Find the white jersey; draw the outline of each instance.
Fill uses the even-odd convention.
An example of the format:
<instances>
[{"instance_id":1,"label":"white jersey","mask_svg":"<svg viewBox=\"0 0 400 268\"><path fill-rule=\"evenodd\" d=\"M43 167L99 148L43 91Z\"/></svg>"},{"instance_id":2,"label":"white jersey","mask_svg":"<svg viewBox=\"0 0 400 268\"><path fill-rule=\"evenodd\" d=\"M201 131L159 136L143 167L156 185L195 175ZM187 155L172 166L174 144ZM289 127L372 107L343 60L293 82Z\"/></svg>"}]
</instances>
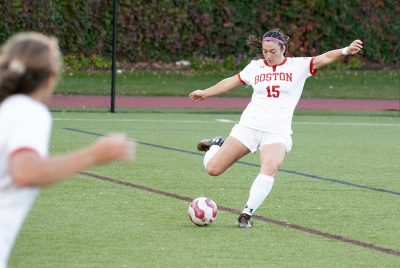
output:
<instances>
[{"instance_id":1,"label":"white jersey","mask_svg":"<svg viewBox=\"0 0 400 268\"><path fill-rule=\"evenodd\" d=\"M263 59L255 60L252 61L237 75L243 84L251 85L253 88L253 93L251 101L242 114L239 124L241 124L254 129L277 134L292 134L291 125L293 114L302 92L304 84L306 79L317 72L313 67L313 58L309 57L291 58L284 58L282 64L275 66L268 66L267 62Z\"/></svg>"},{"instance_id":2,"label":"white jersey","mask_svg":"<svg viewBox=\"0 0 400 268\"><path fill-rule=\"evenodd\" d=\"M10 175L9 164L10 156L22 150L30 150L35 152L42 157L47 157L51 126L51 117L47 107L25 95L20 94L10 96L0 104L0 268L7 267L7 263L11 250L20 228L38 192L38 188L32 187L19 188L14 185Z\"/></svg>"}]
</instances>

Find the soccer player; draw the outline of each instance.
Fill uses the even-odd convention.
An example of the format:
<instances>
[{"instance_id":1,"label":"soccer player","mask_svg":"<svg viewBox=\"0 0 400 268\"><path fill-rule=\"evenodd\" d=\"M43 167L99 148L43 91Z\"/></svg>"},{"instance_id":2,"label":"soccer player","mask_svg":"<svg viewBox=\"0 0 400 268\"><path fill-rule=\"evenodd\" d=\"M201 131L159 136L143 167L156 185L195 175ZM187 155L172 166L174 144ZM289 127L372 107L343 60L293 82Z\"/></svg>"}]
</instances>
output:
<instances>
[{"instance_id":1,"label":"soccer player","mask_svg":"<svg viewBox=\"0 0 400 268\"><path fill-rule=\"evenodd\" d=\"M10 38L3 47L0 56L0 268L5 268L18 232L38 193L39 187L52 184L91 166L98 164L103 164L113 161L124 161L131 160L135 153L135 142L130 140L123 134L116 134L98 139L95 143L78 151L55 157L48 157L48 149L51 127L51 116L46 106L54 90L60 75L62 62L60 51L56 39L37 33L20 33Z\"/></svg>"},{"instance_id":2,"label":"soccer player","mask_svg":"<svg viewBox=\"0 0 400 268\"><path fill-rule=\"evenodd\" d=\"M229 91L240 85L251 85L253 89L252 99L242 114L239 123L233 127L226 141L221 137L202 140L197 147L199 151L205 151L204 164L207 173L213 176L218 176L239 159L250 152L260 151L260 162L261 168L250 189L248 201L238 219L238 225L242 228L252 227L251 216L265 199L272 189L274 178L285 157L290 151L292 146L291 125L293 114L302 92L304 84L307 78L316 74L318 69L335 61L344 56L357 54L362 48L362 43L359 39L354 41L347 47L330 51L314 57L285 57L290 39L279 29L273 29L264 34L262 40L249 36L248 45L262 52L263 58L257 60L253 60L238 74L222 80L216 84L204 90L196 90L190 93L189 97L193 100L200 101L208 97L224 93Z\"/></svg>"}]
</instances>

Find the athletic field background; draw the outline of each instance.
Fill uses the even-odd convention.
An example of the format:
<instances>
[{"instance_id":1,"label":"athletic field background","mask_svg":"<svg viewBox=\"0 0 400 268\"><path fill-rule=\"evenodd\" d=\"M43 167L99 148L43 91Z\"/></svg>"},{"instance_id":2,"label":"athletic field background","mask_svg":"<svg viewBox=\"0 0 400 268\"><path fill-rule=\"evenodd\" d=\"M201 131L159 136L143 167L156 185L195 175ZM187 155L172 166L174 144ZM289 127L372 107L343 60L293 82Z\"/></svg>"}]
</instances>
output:
<instances>
[{"instance_id":1,"label":"athletic field background","mask_svg":"<svg viewBox=\"0 0 400 268\"><path fill-rule=\"evenodd\" d=\"M86 97L86 102L72 103L67 106L52 106L54 125L50 149L51 155L62 154L89 144L106 133L123 132L138 142L137 161L94 167L57 185L43 189L21 230L10 260L10 267L290 267L400 267L400 166L400 108L373 112L335 111L339 106L330 106L330 111L312 111L296 110L293 122L293 148L277 176L272 192L254 216L254 228L247 230L240 229L234 224L246 201L251 184L259 171L258 153L248 155L219 177L211 177L202 169L203 154L196 151L196 145L201 139L218 135L227 136L234 123L239 120L241 109L198 109L160 108L156 105L150 108L124 107L117 106L117 113L108 113L108 101L101 108L93 106L97 98L107 98L110 92L111 76L110 72L65 72L55 93L61 98ZM400 103L400 74L399 70L361 71L320 70L316 76L307 80L302 99L329 98L333 100L382 100ZM116 88L117 97L160 97L159 105L176 96L185 97L193 90L210 86L235 72L136 72L122 71L117 75ZM197 227L188 220L187 211L190 200L200 196L206 196L213 199L219 207L219 214L215 223L206 228ZM252 91L250 87L240 87L223 97L240 97L250 99Z\"/></svg>"},{"instance_id":2,"label":"athletic field background","mask_svg":"<svg viewBox=\"0 0 400 268\"><path fill-rule=\"evenodd\" d=\"M107 133L124 132L138 142L136 161L96 167L55 186L43 189L23 227L10 260L10 267L253 267L400 267L400 261L400 167L400 124L398 115L389 112L369 113L332 112L325 114L318 112L298 113L293 120L293 148L277 176L272 192L257 212L252 229L240 229L235 225L237 217L247 199L250 186L259 171L257 154L247 156L219 177L207 176L202 165L202 155L195 150L197 142L205 137L226 136L240 115L233 113L198 113L181 111L177 113L165 111L156 113L146 112L118 113L53 112L54 126L50 151L53 156L90 144L96 138ZM207 228L197 227L188 220L187 211L190 199L204 195L213 199L220 208L217 221Z\"/></svg>"},{"instance_id":3,"label":"athletic field background","mask_svg":"<svg viewBox=\"0 0 400 268\"><path fill-rule=\"evenodd\" d=\"M203 71L121 71L117 74L115 90L116 95L115 104L115 111L120 112L127 109L134 110L145 108L153 111L158 108L175 108L210 109L219 110L224 109L242 111L250 100L252 92L251 86L241 86L228 93L216 97L210 98L203 102L193 102L189 100L188 94L195 89L203 89L211 86L225 77L235 75L235 72L218 70L213 72ZM321 69L315 77L310 77L306 82L298 109L341 110L361 110L396 111L400 117L400 70L328 70ZM65 71L61 80L50 103L50 108L54 110L73 111L96 111L106 112L110 110L111 104L111 72L81 72Z\"/></svg>"},{"instance_id":4,"label":"athletic field background","mask_svg":"<svg viewBox=\"0 0 400 268\"><path fill-rule=\"evenodd\" d=\"M343 5L336 1L286 1L141 1L16 1L1 1L4 18L0 22L0 36L3 41L17 31L40 31L57 37L64 55L64 71L50 106L54 120L49 154L57 155L89 145L97 138L108 133L123 132L138 142L137 159L133 162L94 167L54 186L42 190L20 232L10 259L10 267L227 267L400 267L400 81L398 37L398 3L394 1L353 1ZM217 99L214 107L168 108L161 105L176 97L186 98L192 90L206 88L226 77L236 75L251 56L245 43L248 34L263 35L264 31L277 26L284 28L292 39L289 56L311 56L348 45L358 37L364 42L364 50L357 56L345 58L320 70L306 81L301 99L324 104L325 98L337 103L360 102L364 107L357 106L347 110L338 111L343 106L333 104L316 111L297 109L293 121L293 148L277 175L272 192L254 216L254 228L243 230L234 225L247 199L250 187L259 170L258 153L248 155L219 177L208 176L202 167L203 154L196 151L196 145L201 139L218 135L227 136L243 109L224 106L226 99ZM200 195L212 198L220 208L216 223L206 228L200 228L191 223L187 215L189 202ZM119 3L116 22L116 113L110 113L113 4ZM223 96L230 99L239 98L250 100L253 88L242 86ZM139 106L134 101L121 105L120 98L134 98L143 104L144 97L157 100L148 106ZM395 103L387 108L373 109L370 104L376 101ZM180 68L174 61L192 60L190 68Z\"/></svg>"}]
</instances>

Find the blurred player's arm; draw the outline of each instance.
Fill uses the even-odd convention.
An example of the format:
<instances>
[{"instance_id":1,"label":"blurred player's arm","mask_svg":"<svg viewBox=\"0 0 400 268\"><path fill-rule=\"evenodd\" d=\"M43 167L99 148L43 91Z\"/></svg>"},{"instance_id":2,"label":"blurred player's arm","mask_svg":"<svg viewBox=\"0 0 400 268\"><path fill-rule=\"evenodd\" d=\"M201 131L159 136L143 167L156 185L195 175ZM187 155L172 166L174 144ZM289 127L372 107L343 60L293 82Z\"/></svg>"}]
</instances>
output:
<instances>
[{"instance_id":1,"label":"blurred player's arm","mask_svg":"<svg viewBox=\"0 0 400 268\"><path fill-rule=\"evenodd\" d=\"M241 85L242 85L242 83L239 79L237 75L230 77L222 80L213 86L208 88L204 90L196 90L190 93L189 96L191 99L197 101L202 100L208 97L225 93Z\"/></svg>"},{"instance_id":2,"label":"blurred player's arm","mask_svg":"<svg viewBox=\"0 0 400 268\"><path fill-rule=\"evenodd\" d=\"M315 57L314 60L313 65L313 69L319 69L324 66L329 64L339 59L343 56L348 55L352 55L356 54L363 48L362 45L362 41L360 40L354 40L349 46L342 49L332 50L320 55Z\"/></svg>"},{"instance_id":3,"label":"blurred player's arm","mask_svg":"<svg viewBox=\"0 0 400 268\"><path fill-rule=\"evenodd\" d=\"M36 186L45 186L62 180L78 172L88 168L94 165L108 163L114 161L125 161L130 160L134 157L135 151L135 142L127 139L124 135L113 135L98 139L94 144L80 150L63 155L50 158L45 158L41 157L34 151L24 151L18 152L11 156L10 161L10 170L13 181L17 187Z\"/></svg>"}]
</instances>

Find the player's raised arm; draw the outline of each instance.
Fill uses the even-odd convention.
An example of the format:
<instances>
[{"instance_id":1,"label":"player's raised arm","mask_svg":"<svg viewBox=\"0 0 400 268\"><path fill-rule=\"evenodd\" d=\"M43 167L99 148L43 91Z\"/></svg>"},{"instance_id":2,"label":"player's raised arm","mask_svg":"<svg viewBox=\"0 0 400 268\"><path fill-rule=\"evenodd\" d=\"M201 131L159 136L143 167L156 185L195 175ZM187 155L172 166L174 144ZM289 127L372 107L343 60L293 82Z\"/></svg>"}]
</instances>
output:
<instances>
[{"instance_id":1,"label":"player's raised arm","mask_svg":"<svg viewBox=\"0 0 400 268\"><path fill-rule=\"evenodd\" d=\"M192 100L199 101L200 101L208 97L221 94L229 91L241 85L243 85L242 84L237 75L234 75L234 76L227 78L224 79L219 82L213 86L208 88L204 90L196 90L190 93L189 96Z\"/></svg>"},{"instance_id":2,"label":"player's raised arm","mask_svg":"<svg viewBox=\"0 0 400 268\"><path fill-rule=\"evenodd\" d=\"M349 46L341 49L332 50L320 55L315 57L314 59L313 66L314 69L319 69L324 66L329 64L341 58L342 56L351 55L357 54L363 48L361 40L354 40Z\"/></svg>"}]
</instances>

